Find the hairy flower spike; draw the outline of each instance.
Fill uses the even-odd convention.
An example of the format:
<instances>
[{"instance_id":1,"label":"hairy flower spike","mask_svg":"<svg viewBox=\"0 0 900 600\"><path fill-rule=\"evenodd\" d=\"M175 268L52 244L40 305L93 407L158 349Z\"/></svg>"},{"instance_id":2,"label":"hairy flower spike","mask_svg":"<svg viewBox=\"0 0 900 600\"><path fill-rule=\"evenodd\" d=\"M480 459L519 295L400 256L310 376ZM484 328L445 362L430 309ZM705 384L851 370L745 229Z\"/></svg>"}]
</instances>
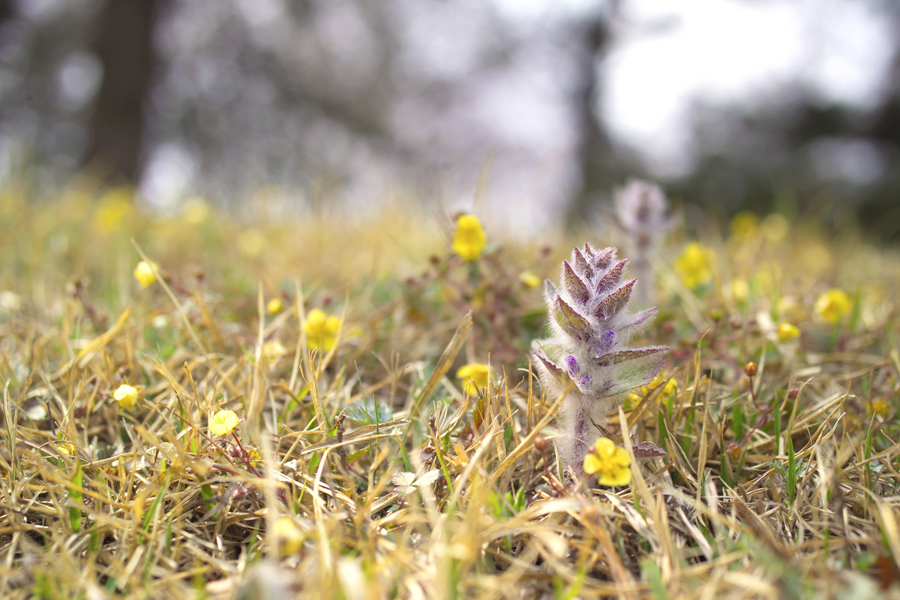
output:
<instances>
[{"instance_id":1,"label":"hairy flower spike","mask_svg":"<svg viewBox=\"0 0 900 600\"><path fill-rule=\"evenodd\" d=\"M623 394L633 389L650 383L661 372L667 348L663 346L628 348L627 343L631 336L658 312L655 308L635 314L630 313L628 305L636 280L621 282L626 261L616 261L616 248L596 250L586 244L583 249L574 248L571 260L563 263L559 289L547 280L545 284L545 298L548 308L551 337L533 342L533 357L545 394L552 396L567 393L561 405L558 419L562 435L557 440L557 448L564 463L573 467L581 463L599 432L596 424L602 424L606 415L621 402Z\"/></svg>"},{"instance_id":2,"label":"hairy flower spike","mask_svg":"<svg viewBox=\"0 0 900 600\"><path fill-rule=\"evenodd\" d=\"M656 185L646 182L632 179L624 187L617 190L614 195L616 210L619 221L626 235L627 244L625 249L634 259L633 267L638 278L645 283L638 291L640 301L648 301L652 280L650 258L660 247L668 231L674 223L674 219L668 215L669 203L663 191Z\"/></svg>"}]
</instances>

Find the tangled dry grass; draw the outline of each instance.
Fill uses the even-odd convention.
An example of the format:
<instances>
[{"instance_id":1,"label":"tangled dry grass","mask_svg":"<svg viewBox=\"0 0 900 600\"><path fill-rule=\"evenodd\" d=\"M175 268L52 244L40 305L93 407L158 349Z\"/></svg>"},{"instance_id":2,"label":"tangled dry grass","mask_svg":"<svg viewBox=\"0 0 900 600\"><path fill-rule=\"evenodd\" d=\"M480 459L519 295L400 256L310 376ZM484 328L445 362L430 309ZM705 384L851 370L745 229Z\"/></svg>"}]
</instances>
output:
<instances>
[{"instance_id":1,"label":"tangled dry grass","mask_svg":"<svg viewBox=\"0 0 900 600\"><path fill-rule=\"evenodd\" d=\"M455 259L439 226L393 212L374 224L316 218L290 225L243 227L213 215L152 219L113 198L74 194L40 207L11 192L1 204L0 374L3 379L0 473L0 594L5 598L183 598L388 597L857 598L900 597L900 498L898 304L900 265L896 252L869 247L857 233L830 240L795 225L779 238L760 225L722 237L709 230L703 242L716 251L707 286L688 290L672 267L679 245L658 263L660 316L646 339L671 346L666 380L632 395L605 428L633 457L632 485L607 489L581 474L561 474L552 446L554 410L560 399L543 397L527 366L528 342L542 333L544 311L539 291L522 283L524 271L555 278L560 257L587 234L540 249L530 244L490 248L474 265ZM850 291L855 308L834 326L815 317L816 296L835 285ZM314 307L342 319L335 343L311 348L305 318ZM460 364L490 362L493 375L489 387L470 397L454 375ZM130 275L142 252L160 264L161 282L141 290ZM242 419L231 434L216 437L208 429L213 414L227 408ZM126 411L112 396L123 382L140 389L138 404ZM802 333L796 340L780 341L776 325L788 318ZM666 456L637 459L634 446L651 443Z\"/></svg>"}]
</instances>

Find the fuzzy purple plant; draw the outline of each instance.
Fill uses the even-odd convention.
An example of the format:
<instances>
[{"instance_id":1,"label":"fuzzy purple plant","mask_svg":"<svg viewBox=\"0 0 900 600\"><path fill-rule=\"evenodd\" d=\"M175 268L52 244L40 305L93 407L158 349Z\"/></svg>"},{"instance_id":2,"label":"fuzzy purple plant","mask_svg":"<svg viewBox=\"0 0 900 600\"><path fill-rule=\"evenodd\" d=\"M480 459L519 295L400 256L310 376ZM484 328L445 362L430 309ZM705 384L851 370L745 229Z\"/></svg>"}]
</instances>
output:
<instances>
[{"instance_id":1,"label":"fuzzy purple plant","mask_svg":"<svg viewBox=\"0 0 900 600\"><path fill-rule=\"evenodd\" d=\"M616 210L619 222L625 234L625 250L633 259L632 267L643 284L638 290L638 302L649 303L649 292L652 288L651 257L658 249L668 231L674 223L674 219L668 215L669 203L665 195L659 186L648 182L632 179L623 187L617 190L614 195Z\"/></svg>"},{"instance_id":2,"label":"fuzzy purple plant","mask_svg":"<svg viewBox=\"0 0 900 600\"><path fill-rule=\"evenodd\" d=\"M633 314L627 308L636 280L621 282L627 259L616 261L616 248L596 250L586 243L583 249L574 248L570 261L563 261L560 287L556 288L548 279L545 283L545 298L548 308L551 338L533 341L533 356L545 395L556 396L566 392L558 413L560 434L557 438L557 449L563 464L577 468L598 435L607 414L621 402L623 394L637 387L650 383L661 371L668 348L664 346L626 348L630 338L652 320L658 309L654 308Z\"/></svg>"}]
</instances>

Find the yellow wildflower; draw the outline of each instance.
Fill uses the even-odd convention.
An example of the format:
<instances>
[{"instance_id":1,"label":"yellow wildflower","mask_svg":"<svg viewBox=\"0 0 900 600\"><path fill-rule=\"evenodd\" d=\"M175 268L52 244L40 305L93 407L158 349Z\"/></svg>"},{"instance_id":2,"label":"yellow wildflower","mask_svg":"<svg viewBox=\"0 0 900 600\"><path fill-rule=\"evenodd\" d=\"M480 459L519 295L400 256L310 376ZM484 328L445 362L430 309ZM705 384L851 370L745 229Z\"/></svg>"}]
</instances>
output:
<instances>
[{"instance_id":1,"label":"yellow wildflower","mask_svg":"<svg viewBox=\"0 0 900 600\"><path fill-rule=\"evenodd\" d=\"M618 447L610 440L606 438L597 438L594 450L585 457L584 464L584 471L589 474L599 474L598 481L600 485L611 486L621 486L628 485L631 480L630 460L624 449Z\"/></svg>"},{"instance_id":2,"label":"yellow wildflower","mask_svg":"<svg viewBox=\"0 0 900 600\"><path fill-rule=\"evenodd\" d=\"M866 407L868 415L876 415L882 418L887 418L890 411L890 404L884 400L874 400Z\"/></svg>"},{"instance_id":3,"label":"yellow wildflower","mask_svg":"<svg viewBox=\"0 0 900 600\"><path fill-rule=\"evenodd\" d=\"M763 220L761 228L763 234L770 243L780 243L787 235L790 231L790 224L787 218L780 214L776 213L772 213Z\"/></svg>"},{"instance_id":4,"label":"yellow wildflower","mask_svg":"<svg viewBox=\"0 0 900 600\"><path fill-rule=\"evenodd\" d=\"M69 456L74 454L74 447L71 443L67 442L59 442L56 447L59 453L65 455Z\"/></svg>"},{"instance_id":5,"label":"yellow wildflower","mask_svg":"<svg viewBox=\"0 0 900 600\"><path fill-rule=\"evenodd\" d=\"M283 517L274 523L272 534L281 556L285 557L297 553L301 548L304 541L304 534L291 517Z\"/></svg>"},{"instance_id":6,"label":"yellow wildflower","mask_svg":"<svg viewBox=\"0 0 900 600\"><path fill-rule=\"evenodd\" d=\"M136 387L126 384L121 384L115 391L113 396L118 403L120 409L129 410L133 408L136 404L139 396L139 392Z\"/></svg>"},{"instance_id":7,"label":"yellow wildflower","mask_svg":"<svg viewBox=\"0 0 900 600\"><path fill-rule=\"evenodd\" d=\"M306 334L308 348L319 348L327 352L333 348L336 340L336 336L341 326L341 319L336 316L327 316L325 312L320 309L313 309L307 315L305 322L304 330Z\"/></svg>"},{"instance_id":8,"label":"yellow wildflower","mask_svg":"<svg viewBox=\"0 0 900 600\"><path fill-rule=\"evenodd\" d=\"M283 305L282 301L278 298L274 298L268 302L266 306L266 310L270 315L274 315L280 313L283 309Z\"/></svg>"},{"instance_id":9,"label":"yellow wildflower","mask_svg":"<svg viewBox=\"0 0 900 600\"><path fill-rule=\"evenodd\" d=\"M240 421L236 413L230 410L223 410L218 412L213 416L209 426L210 432L217 437L221 437L227 435L233 431Z\"/></svg>"},{"instance_id":10,"label":"yellow wildflower","mask_svg":"<svg viewBox=\"0 0 900 600\"><path fill-rule=\"evenodd\" d=\"M287 354L288 352L284 345L277 341L271 341L264 344L261 351L261 355L271 360L276 359Z\"/></svg>"},{"instance_id":11,"label":"yellow wildflower","mask_svg":"<svg viewBox=\"0 0 900 600\"><path fill-rule=\"evenodd\" d=\"M732 218L731 225L732 234L739 239L746 239L750 237L757 231L759 224L759 220L755 213L747 211L743 211L738 213Z\"/></svg>"},{"instance_id":12,"label":"yellow wildflower","mask_svg":"<svg viewBox=\"0 0 900 600\"><path fill-rule=\"evenodd\" d=\"M119 187L106 192L97 203L97 209L93 218L95 228L104 233L110 233L122 227L133 211L134 201L132 190L126 187Z\"/></svg>"},{"instance_id":13,"label":"yellow wildflower","mask_svg":"<svg viewBox=\"0 0 900 600\"><path fill-rule=\"evenodd\" d=\"M778 326L777 335L779 341L784 342L792 340L800 335L800 330L795 326L787 322L783 322Z\"/></svg>"},{"instance_id":14,"label":"yellow wildflower","mask_svg":"<svg viewBox=\"0 0 900 600\"><path fill-rule=\"evenodd\" d=\"M252 228L241 232L236 241L238 250L240 254L247 258L255 258L261 255L267 244L267 240L264 234L258 229Z\"/></svg>"},{"instance_id":15,"label":"yellow wildflower","mask_svg":"<svg viewBox=\"0 0 900 600\"><path fill-rule=\"evenodd\" d=\"M212 211L206 201L199 197L195 197L186 202L182 214L183 219L190 225L197 226L207 222Z\"/></svg>"},{"instance_id":16,"label":"yellow wildflower","mask_svg":"<svg viewBox=\"0 0 900 600\"><path fill-rule=\"evenodd\" d=\"M457 220L457 226L452 245L453 251L467 261L470 261L479 257L486 244L486 237L480 222L476 216L472 215L461 215Z\"/></svg>"},{"instance_id":17,"label":"yellow wildflower","mask_svg":"<svg viewBox=\"0 0 900 600\"><path fill-rule=\"evenodd\" d=\"M538 287L541 283L541 279L536 275L530 271L525 271L520 274L519 279L524 286L528 288L534 288Z\"/></svg>"},{"instance_id":18,"label":"yellow wildflower","mask_svg":"<svg viewBox=\"0 0 900 600\"><path fill-rule=\"evenodd\" d=\"M256 466L261 462L261 456L259 450L255 448L250 448L247 452L248 457L250 461L251 465Z\"/></svg>"},{"instance_id":19,"label":"yellow wildflower","mask_svg":"<svg viewBox=\"0 0 900 600\"><path fill-rule=\"evenodd\" d=\"M848 295L843 291L839 289L832 289L819 296L814 305L814 311L823 319L831 323L838 323L841 319L851 308L851 301Z\"/></svg>"},{"instance_id":20,"label":"yellow wildflower","mask_svg":"<svg viewBox=\"0 0 900 600\"><path fill-rule=\"evenodd\" d=\"M630 401L637 402L648 395L652 391L656 389L665 382L663 389L658 397L663 398L670 396L679 389L677 381L673 378L666 379L666 375L665 371L661 371L649 384L641 387L636 391L631 392L626 396Z\"/></svg>"},{"instance_id":21,"label":"yellow wildflower","mask_svg":"<svg viewBox=\"0 0 900 600\"><path fill-rule=\"evenodd\" d=\"M802 321L805 317L802 308L795 298L791 296L782 296L778 301L776 305L777 310L780 317L793 321Z\"/></svg>"},{"instance_id":22,"label":"yellow wildflower","mask_svg":"<svg viewBox=\"0 0 900 600\"><path fill-rule=\"evenodd\" d=\"M696 242L692 242L686 246L680 257L676 261L675 267L687 287L694 289L700 285L708 282L712 279L711 264L715 254L709 249Z\"/></svg>"},{"instance_id":23,"label":"yellow wildflower","mask_svg":"<svg viewBox=\"0 0 900 600\"><path fill-rule=\"evenodd\" d=\"M741 278L735 278L731 284L731 294L735 302L742 304L746 301L749 295L749 285L745 279Z\"/></svg>"},{"instance_id":24,"label":"yellow wildflower","mask_svg":"<svg viewBox=\"0 0 900 600\"><path fill-rule=\"evenodd\" d=\"M781 269L776 264L770 263L760 267L754 278L754 284L756 291L760 294L766 294L770 293L781 279Z\"/></svg>"},{"instance_id":25,"label":"yellow wildflower","mask_svg":"<svg viewBox=\"0 0 900 600\"><path fill-rule=\"evenodd\" d=\"M489 365L481 363L472 363L463 366L457 371L456 377L462 381L464 392L468 395L477 395L479 389L488 387L490 369Z\"/></svg>"},{"instance_id":26,"label":"yellow wildflower","mask_svg":"<svg viewBox=\"0 0 900 600\"><path fill-rule=\"evenodd\" d=\"M140 261L137 265L134 272L134 277L142 288L148 287L157 281L156 273L159 273L159 265L154 261Z\"/></svg>"}]
</instances>

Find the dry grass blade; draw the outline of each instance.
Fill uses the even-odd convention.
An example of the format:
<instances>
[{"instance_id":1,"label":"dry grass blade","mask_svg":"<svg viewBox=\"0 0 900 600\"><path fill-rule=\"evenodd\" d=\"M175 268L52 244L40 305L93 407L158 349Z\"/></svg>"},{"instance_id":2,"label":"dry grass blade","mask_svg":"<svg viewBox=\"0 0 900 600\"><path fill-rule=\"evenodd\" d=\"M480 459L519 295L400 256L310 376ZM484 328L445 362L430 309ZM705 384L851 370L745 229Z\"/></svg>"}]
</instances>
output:
<instances>
[{"instance_id":1,"label":"dry grass blade","mask_svg":"<svg viewBox=\"0 0 900 600\"><path fill-rule=\"evenodd\" d=\"M556 275L558 253L512 242L490 245L471 261L454 254L429 220L396 211L374 224L311 218L299 225L243 225L218 214L206 227L132 213L135 222L112 232L96 230L93 205L68 200L0 214L0 238L28 252L0 253L0 412L0 598L237 598L276 597L371 598L483 597L488 598L900 598L900 429L897 400L900 389L900 261L894 251L872 248L856 237L827 239L797 226L776 241L777 228L759 223L755 233L712 241L717 257L705 282L689 285L675 256L654 266L666 287L655 289L658 319L636 342L670 347L664 375L623 395L621 409L596 421L629 458L630 483L612 488L585 474L577 461L562 472L552 444L562 431L553 424L564 397L541 390L527 363L531 340L543 338L546 317L535 278ZM852 305L835 323L815 307L820 296L841 285ZM134 262L152 257L153 284L140 288L129 277ZM474 390L451 375L464 367L491 375ZM256 255L232 242L251 232L268 244ZM779 326L790 324L802 333L791 340L779 336Z\"/></svg>"}]
</instances>

